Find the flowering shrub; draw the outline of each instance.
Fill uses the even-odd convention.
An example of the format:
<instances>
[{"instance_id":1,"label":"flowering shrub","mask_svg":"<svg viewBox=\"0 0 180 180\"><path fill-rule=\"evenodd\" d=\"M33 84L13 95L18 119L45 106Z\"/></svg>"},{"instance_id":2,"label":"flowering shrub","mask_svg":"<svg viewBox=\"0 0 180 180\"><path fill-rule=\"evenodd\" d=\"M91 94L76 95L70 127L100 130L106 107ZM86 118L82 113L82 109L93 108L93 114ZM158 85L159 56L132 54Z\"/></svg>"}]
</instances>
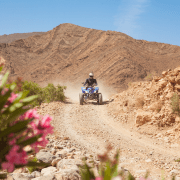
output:
<instances>
[{"instance_id":1,"label":"flowering shrub","mask_svg":"<svg viewBox=\"0 0 180 180\"><path fill-rule=\"evenodd\" d=\"M31 166L44 166L48 164L43 163L39 163L28 160L28 155L32 153L32 151L38 152L38 146L45 147L48 142L46 138L47 134L53 133L53 128L50 124L52 119L49 115L43 116L38 115L35 109L29 109L29 105L37 98L37 95L27 97L29 91L20 91L15 93L16 85L15 81L10 84L6 83L8 78L8 73L6 73L3 78L0 84L0 143L1 150L0 151L0 169L5 170L12 172L16 167ZM23 149L28 145L30 145L32 149L31 151L27 152ZM0 67L0 71L3 69ZM0 179L4 177L0 177Z\"/></svg>"},{"instance_id":2,"label":"flowering shrub","mask_svg":"<svg viewBox=\"0 0 180 180\"><path fill-rule=\"evenodd\" d=\"M129 171L126 174L124 170L118 171L119 153L119 151L118 150L114 157L112 160L109 156L109 152L113 149L112 148L110 145L107 147L107 151L102 155L98 155L98 159L100 160L100 164L96 165L94 161L92 161L92 166L88 165L85 161L84 164L84 165L79 166L81 176L82 180L135 180L135 179ZM96 178L93 169L93 168L97 168L99 176L97 177ZM148 176L148 172L145 176L145 178L142 177L138 180L149 180L151 179L146 179Z\"/></svg>"}]
</instances>

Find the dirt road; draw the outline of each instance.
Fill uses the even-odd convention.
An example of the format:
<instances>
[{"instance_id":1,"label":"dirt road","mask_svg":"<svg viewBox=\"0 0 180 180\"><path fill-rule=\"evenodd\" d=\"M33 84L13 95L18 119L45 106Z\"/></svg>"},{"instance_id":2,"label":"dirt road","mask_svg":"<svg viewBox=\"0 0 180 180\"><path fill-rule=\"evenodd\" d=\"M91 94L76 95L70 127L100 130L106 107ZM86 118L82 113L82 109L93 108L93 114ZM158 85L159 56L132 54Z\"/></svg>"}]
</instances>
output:
<instances>
[{"instance_id":1,"label":"dirt road","mask_svg":"<svg viewBox=\"0 0 180 180\"><path fill-rule=\"evenodd\" d=\"M178 174L180 167L179 163L174 161L174 159L178 159L180 157L180 153L177 148L170 147L165 143L144 135L138 133L137 129L125 128L125 125L113 117L108 114L108 103L112 103L107 101L102 105L96 105L96 103L88 103L82 106L79 105L79 103L73 103L70 101L63 106L63 110L59 111L58 116L55 117L56 127L55 127L62 135L67 136L82 147L86 149L90 153L95 155L98 153L103 153L108 142L112 144L115 150L120 149L121 153L120 162L120 166L126 168L137 177L145 174L146 169L151 171L150 175L152 179L160 179L163 173L167 177L174 172Z\"/></svg>"}]
</instances>

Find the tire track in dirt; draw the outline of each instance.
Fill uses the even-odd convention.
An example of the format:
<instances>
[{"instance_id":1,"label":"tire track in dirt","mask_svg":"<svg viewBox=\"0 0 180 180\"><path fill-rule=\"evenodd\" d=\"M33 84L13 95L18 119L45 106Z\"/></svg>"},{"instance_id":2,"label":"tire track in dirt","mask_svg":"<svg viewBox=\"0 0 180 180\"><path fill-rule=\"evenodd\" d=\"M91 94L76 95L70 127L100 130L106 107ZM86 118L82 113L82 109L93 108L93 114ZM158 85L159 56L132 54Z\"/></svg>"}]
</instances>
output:
<instances>
[{"instance_id":1,"label":"tire track in dirt","mask_svg":"<svg viewBox=\"0 0 180 180\"><path fill-rule=\"evenodd\" d=\"M131 132L130 129L125 129L121 123L115 121L115 119L107 114L107 105L98 106L98 105L91 103L86 104L82 106L76 103L68 103L64 106L63 113L61 112L61 116L56 117L57 124L57 128L61 127L62 133L68 136L78 144L86 149L90 152L94 154L103 153L108 142L112 144L115 150L120 148L122 159L125 158L124 162L124 166L133 172L140 167L144 167L146 169L150 169L155 173L154 177L161 174L161 165L156 166L154 162L158 159L165 163L169 163L180 157L180 153L175 149L169 148L161 144L158 144L158 141L142 135L137 132ZM149 158L152 160L150 163L146 163L145 160Z\"/></svg>"}]
</instances>

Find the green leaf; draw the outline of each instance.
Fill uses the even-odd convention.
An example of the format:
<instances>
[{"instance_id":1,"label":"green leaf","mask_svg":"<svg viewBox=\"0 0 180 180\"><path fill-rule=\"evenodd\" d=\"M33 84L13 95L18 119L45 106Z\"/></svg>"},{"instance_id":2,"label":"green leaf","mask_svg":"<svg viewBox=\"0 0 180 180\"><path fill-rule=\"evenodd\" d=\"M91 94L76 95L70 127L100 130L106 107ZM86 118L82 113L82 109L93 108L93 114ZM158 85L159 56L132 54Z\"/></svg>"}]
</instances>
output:
<instances>
[{"instance_id":1,"label":"green leaf","mask_svg":"<svg viewBox=\"0 0 180 180\"><path fill-rule=\"evenodd\" d=\"M38 140L42 135L41 134L34 137L28 139L18 144L24 147L28 145L32 144Z\"/></svg>"},{"instance_id":2,"label":"green leaf","mask_svg":"<svg viewBox=\"0 0 180 180\"><path fill-rule=\"evenodd\" d=\"M9 89L13 91L15 89L16 85L14 82L10 87Z\"/></svg>"},{"instance_id":3,"label":"green leaf","mask_svg":"<svg viewBox=\"0 0 180 180\"><path fill-rule=\"evenodd\" d=\"M7 177L7 173L0 173L0 179L6 179Z\"/></svg>"},{"instance_id":4,"label":"green leaf","mask_svg":"<svg viewBox=\"0 0 180 180\"><path fill-rule=\"evenodd\" d=\"M10 90L8 92L7 91L5 95L1 95L0 93L0 110L3 109L4 106L8 100L8 98L11 96L9 95L13 92Z\"/></svg>"},{"instance_id":5,"label":"green leaf","mask_svg":"<svg viewBox=\"0 0 180 180\"><path fill-rule=\"evenodd\" d=\"M104 180L111 180L111 171L110 162L107 162L106 165L105 173L104 178Z\"/></svg>"},{"instance_id":6,"label":"green leaf","mask_svg":"<svg viewBox=\"0 0 180 180\"><path fill-rule=\"evenodd\" d=\"M128 180L135 180L135 179L129 171L128 178Z\"/></svg>"},{"instance_id":7,"label":"green leaf","mask_svg":"<svg viewBox=\"0 0 180 180\"><path fill-rule=\"evenodd\" d=\"M50 164L51 163L46 163L42 162L40 163L31 161L27 163L29 164L25 165L30 167L31 166L36 166L40 167L49 166Z\"/></svg>"},{"instance_id":8,"label":"green leaf","mask_svg":"<svg viewBox=\"0 0 180 180\"><path fill-rule=\"evenodd\" d=\"M5 84L8 78L9 74L9 72L5 72L7 73L3 76L2 80L0 88L1 86L1 88L4 87Z\"/></svg>"},{"instance_id":9,"label":"green leaf","mask_svg":"<svg viewBox=\"0 0 180 180\"><path fill-rule=\"evenodd\" d=\"M80 172L80 173L82 180L88 180L95 179L95 175L94 175L93 171L91 171L89 166L85 163L83 166L79 166Z\"/></svg>"},{"instance_id":10,"label":"green leaf","mask_svg":"<svg viewBox=\"0 0 180 180\"><path fill-rule=\"evenodd\" d=\"M23 99L22 102L31 102L39 97L37 96L39 95L32 95L34 96L30 96Z\"/></svg>"},{"instance_id":11,"label":"green leaf","mask_svg":"<svg viewBox=\"0 0 180 180\"><path fill-rule=\"evenodd\" d=\"M10 105L9 111L12 112L19 108L21 108L23 105L23 103L17 103L13 104L11 107Z\"/></svg>"},{"instance_id":12,"label":"green leaf","mask_svg":"<svg viewBox=\"0 0 180 180\"><path fill-rule=\"evenodd\" d=\"M17 118L21 115L25 113L27 110L28 109L17 108L19 109L17 109L11 113L6 121L7 122L3 122L7 124L11 122Z\"/></svg>"},{"instance_id":13,"label":"green leaf","mask_svg":"<svg viewBox=\"0 0 180 180\"><path fill-rule=\"evenodd\" d=\"M0 155L1 160L5 155L6 154L9 152L10 148L10 146L5 146L5 148L4 146L2 150L1 148Z\"/></svg>"},{"instance_id":14,"label":"green leaf","mask_svg":"<svg viewBox=\"0 0 180 180\"><path fill-rule=\"evenodd\" d=\"M16 133L24 129L24 130L27 129L27 124L32 120L25 120L27 121L22 121L18 122L14 125L9 127L3 131L0 131L0 138L1 138L10 134L11 133Z\"/></svg>"}]
</instances>

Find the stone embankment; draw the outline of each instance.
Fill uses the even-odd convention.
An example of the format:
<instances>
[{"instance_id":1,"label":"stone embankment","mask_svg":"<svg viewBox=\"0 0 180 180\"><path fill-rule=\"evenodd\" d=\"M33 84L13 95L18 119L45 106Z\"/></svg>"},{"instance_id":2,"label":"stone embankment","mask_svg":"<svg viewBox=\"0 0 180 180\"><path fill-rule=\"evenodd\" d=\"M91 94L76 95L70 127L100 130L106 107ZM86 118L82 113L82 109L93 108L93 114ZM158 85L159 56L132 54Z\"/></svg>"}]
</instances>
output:
<instances>
[{"instance_id":1,"label":"stone embankment","mask_svg":"<svg viewBox=\"0 0 180 180\"><path fill-rule=\"evenodd\" d=\"M79 170L78 166L83 164L82 158L86 158L89 163L92 159L92 155L88 154L85 150L83 150L78 147L74 146L75 144L67 137L57 137L53 135L48 137L49 141L48 146L47 144L46 148L42 149L36 154L31 155L30 158L33 158L32 159L36 157L39 162L51 163L49 167L41 168L34 169L33 172L29 172L28 168L24 168L16 169L12 174L11 172L8 176L8 180L69 180L67 179L79 180L80 178Z\"/></svg>"},{"instance_id":2,"label":"stone embankment","mask_svg":"<svg viewBox=\"0 0 180 180\"><path fill-rule=\"evenodd\" d=\"M174 99L174 104L178 104L178 96L180 96L180 67L173 70L169 69L168 71L162 71L162 77L155 76L152 80L144 82L129 83L129 89L121 93L117 94L113 97L114 102L110 104L111 113L121 121L130 125L133 127L134 125L140 129L146 128L144 129L150 128L151 134L154 134L157 138L161 138L167 141L172 143L179 142L180 134L180 118L178 114L174 114L172 108L172 98L174 94L178 95ZM160 133L156 133L159 131L162 130Z\"/></svg>"}]
</instances>

